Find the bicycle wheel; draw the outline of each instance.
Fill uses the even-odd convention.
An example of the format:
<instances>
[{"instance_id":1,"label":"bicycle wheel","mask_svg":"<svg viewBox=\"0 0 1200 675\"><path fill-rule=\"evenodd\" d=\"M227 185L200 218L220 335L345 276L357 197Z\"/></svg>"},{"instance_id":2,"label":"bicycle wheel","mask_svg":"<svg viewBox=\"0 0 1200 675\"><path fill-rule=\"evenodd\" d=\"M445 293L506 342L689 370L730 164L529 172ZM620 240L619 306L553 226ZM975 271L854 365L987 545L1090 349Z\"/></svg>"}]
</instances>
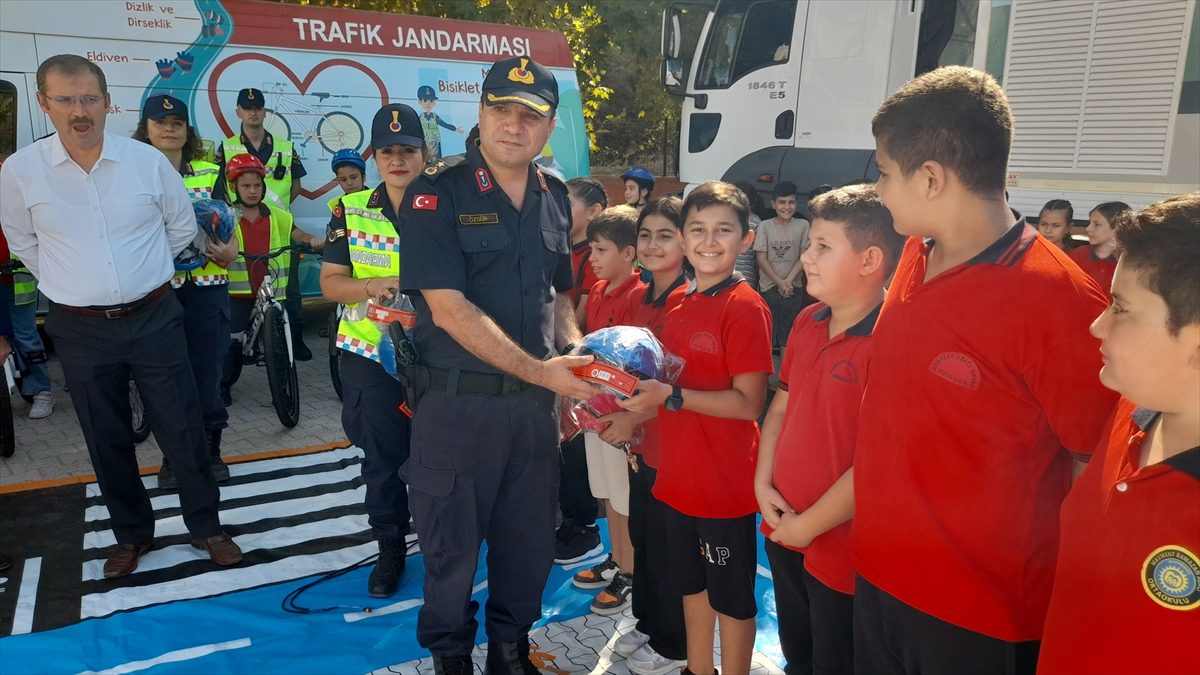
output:
<instances>
[{"instance_id":1,"label":"bicycle wheel","mask_svg":"<svg viewBox=\"0 0 1200 675\"><path fill-rule=\"evenodd\" d=\"M140 443L145 441L150 435L150 426L139 390L135 382L131 380L129 383L129 400L131 409L132 429L135 443Z\"/></svg>"},{"instance_id":2,"label":"bicycle wheel","mask_svg":"<svg viewBox=\"0 0 1200 675\"><path fill-rule=\"evenodd\" d=\"M363 129L359 122L352 116L343 112L331 112L323 116L319 121L317 127L317 136L320 144L326 151L333 153L340 149L347 148L358 151L364 139Z\"/></svg>"},{"instance_id":3,"label":"bicycle wheel","mask_svg":"<svg viewBox=\"0 0 1200 675\"><path fill-rule=\"evenodd\" d=\"M290 140L291 136L290 125L284 117L274 109L266 109L264 117L263 126L266 131L270 133L273 137Z\"/></svg>"},{"instance_id":4,"label":"bicycle wheel","mask_svg":"<svg viewBox=\"0 0 1200 675\"><path fill-rule=\"evenodd\" d=\"M281 423L288 429L297 425L299 417L299 398L298 379L295 364L289 357L287 343L286 329L281 308L277 306L270 306L266 310L261 331L268 381L274 408Z\"/></svg>"},{"instance_id":5,"label":"bicycle wheel","mask_svg":"<svg viewBox=\"0 0 1200 675\"><path fill-rule=\"evenodd\" d=\"M0 457L11 457L15 451L15 439L14 416L12 408L11 394L6 377L4 382L0 384Z\"/></svg>"},{"instance_id":6,"label":"bicycle wheel","mask_svg":"<svg viewBox=\"0 0 1200 675\"><path fill-rule=\"evenodd\" d=\"M339 312L335 309L330 315L327 328L328 336L328 347L329 367L331 379L335 392L341 401L343 395L342 384L340 374L340 349L337 345L337 331L340 320Z\"/></svg>"}]
</instances>

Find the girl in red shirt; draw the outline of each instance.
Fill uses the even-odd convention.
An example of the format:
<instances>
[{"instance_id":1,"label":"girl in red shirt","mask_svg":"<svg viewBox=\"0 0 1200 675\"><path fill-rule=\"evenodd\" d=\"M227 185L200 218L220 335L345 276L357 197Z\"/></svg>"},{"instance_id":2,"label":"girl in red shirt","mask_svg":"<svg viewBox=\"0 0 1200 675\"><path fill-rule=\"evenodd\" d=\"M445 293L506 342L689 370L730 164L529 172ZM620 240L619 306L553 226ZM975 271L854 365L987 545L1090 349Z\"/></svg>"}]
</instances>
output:
<instances>
[{"instance_id":1,"label":"girl in red shirt","mask_svg":"<svg viewBox=\"0 0 1200 675\"><path fill-rule=\"evenodd\" d=\"M1123 224L1131 223L1134 219L1133 211L1128 204L1113 201L1102 203L1093 208L1089 215L1089 223L1086 230L1090 246L1082 246L1070 252L1070 257L1090 276L1094 279L1104 292L1111 297L1111 284L1116 265L1116 242L1113 230Z\"/></svg>"}]
</instances>

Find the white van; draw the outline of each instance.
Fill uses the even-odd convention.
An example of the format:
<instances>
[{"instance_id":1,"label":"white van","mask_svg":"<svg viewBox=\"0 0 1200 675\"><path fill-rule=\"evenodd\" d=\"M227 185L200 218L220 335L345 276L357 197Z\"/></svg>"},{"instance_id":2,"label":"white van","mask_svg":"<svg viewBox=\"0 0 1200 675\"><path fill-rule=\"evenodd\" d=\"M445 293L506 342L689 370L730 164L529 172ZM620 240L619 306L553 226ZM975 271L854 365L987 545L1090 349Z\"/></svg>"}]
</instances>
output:
<instances>
[{"instance_id":1,"label":"white van","mask_svg":"<svg viewBox=\"0 0 1200 675\"><path fill-rule=\"evenodd\" d=\"M553 71L561 89L556 128L538 162L566 178L588 174L588 144L578 83L569 49L562 34L512 26L332 8L307 7L252 0L94 0L66 3L31 0L2 0L0 32L0 157L53 131L35 99L38 63L53 55L73 52L103 67L112 99L106 128L113 133L131 135L139 122L141 103L152 94L169 93L187 102L199 135L213 144L239 132L235 111L237 90L252 86L265 92L269 130L275 137L291 139L306 170L301 195L291 208L299 227L321 236L329 217L326 201L340 193L328 162L335 151L348 147L369 158L369 121L382 104L404 101L426 116L417 92L426 87L436 96L428 126L439 133L441 156L464 152L466 134L476 123L481 84L491 62L511 56L530 56ZM318 293L316 271L310 264L300 272L305 296ZM368 162L368 186L380 182L372 163Z\"/></svg>"},{"instance_id":2,"label":"white van","mask_svg":"<svg viewBox=\"0 0 1200 675\"><path fill-rule=\"evenodd\" d=\"M681 3L664 12L663 81L670 92L683 96L679 178L690 185L712 179L753 182L766 195L780 179L795 182L801 191L876 177L870 120L887 95L922 69L958 63L989 71L1003 83L1014 111L1016 131L1009 167L1010 203L1023 213L1035 216L1043 203L1052 198L1069 198L1082 215L1101 201L1122 200L1137 208L1162 197L1197 189L1200 179L1200 21L1195 0L1163 0L1153 3L1118 0L720 0L707 12ZM699 37L687 75L680 59L684 27L699 26Z\"/></svg>"}]
</instances>

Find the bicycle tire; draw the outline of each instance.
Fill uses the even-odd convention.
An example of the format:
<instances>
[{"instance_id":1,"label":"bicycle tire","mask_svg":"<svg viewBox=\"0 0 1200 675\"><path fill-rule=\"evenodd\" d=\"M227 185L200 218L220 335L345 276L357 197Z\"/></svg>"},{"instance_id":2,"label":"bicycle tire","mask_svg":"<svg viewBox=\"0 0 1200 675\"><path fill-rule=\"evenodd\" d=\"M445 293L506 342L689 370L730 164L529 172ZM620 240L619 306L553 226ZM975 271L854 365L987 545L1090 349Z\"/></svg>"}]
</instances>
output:
<instances>
[{"instance_id":1,"label":"bicycle tire","mask_svg":"<svg viewBox=\"0 0 1200 675\"><path fill-rule=\"evenodd\" d=\"M336 309L330 313L328 324L328 346L329 368L332 385L339 400L343 399L343 389L340 374L340 354L341 350L337 345L337 333L340 322L339 313Z\"/></svg>"},{"instance_id":2,"label":"bicycle tire","mask_svg":"<svg viewBox=\"0 0 1200 675\"><path fill-rule=\"evenodd\" d=\"M276 110L268 108L265 112L264 117L263 126L265 130L272 134L273 137L289 140L291 139L291 132L290 125L286 118Z\"/></svg>"},{"instance_id":3,"label":"bicycle tire","mask_svg":"<svg viewBox=\"0 0 1200 675\"><path fill-rule=\"evenodd\" d=\"M297 425L299 418L299 392L297 372L294 361L289 358L286 340L286 328L281 307L271 306L265 310L261 332L267 375L273 406L281 423L289 429Z\"/></svg>"},{"instance_id":4,"label":"bicycle tire","mask_svg":"<svg viewBox=\"0 0 1200 675\"><path fill-rule=\"evenodd\" d=\"M0 457L9 458L15 453L15 436L14 415L11 405L11 392L8 387L6 379L0 386Z\"/></svg>"},{"instance_id":5,"label":"bicycle tire","mask_svg":"<svg viewBox=\"0 0 1200 675\"><path fill-rule=\"evenodd\" d=\"M346 147L358 152L364 139L364 133L361 124L352 116L344 112L336 111L325 114L318 122L316 132L319 143L328 152L333 153Z\"/></svg>"},{"instance_id":6,"label":"bicycle tire","mask_svg":"<svg viewBox=\"0 0 1200 675\"><path fill-rule=\"evenodd\" d=\"M135 443L143 443L149 436L151 431L149 422L139 390L135 382L131 380L129 383L129 398L131 410L131 423L133 435Z\"/></svg>"}]
</instances>

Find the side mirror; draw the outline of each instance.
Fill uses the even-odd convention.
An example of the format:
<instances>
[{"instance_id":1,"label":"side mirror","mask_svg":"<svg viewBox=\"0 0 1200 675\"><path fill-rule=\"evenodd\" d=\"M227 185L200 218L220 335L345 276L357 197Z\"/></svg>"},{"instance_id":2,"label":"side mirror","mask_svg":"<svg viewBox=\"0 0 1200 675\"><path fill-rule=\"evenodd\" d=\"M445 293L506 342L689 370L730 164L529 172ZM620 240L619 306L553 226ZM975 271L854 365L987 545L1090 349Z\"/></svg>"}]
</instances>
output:
<instances>
[{"instance_id":1,"label":"side mirror","mask_svg":"<svg viewBox=\"0 0 1200 675\"><path fill-rule=\"evenodd\" d=\"M683 65L682 61L676 58L667 58L662 61L660 73L660 80L665 89L672 95L682 96L684 86L683 77Z\"/></svg>"},{"instance_id":2,"label":"side mirror","mask_svg":"<svg viewBox=\"0 0 1200 675\"><path fill-rule=\"evenodd\" d=\"M680 16L681 10L678 5L673 5L663 11L662 32L662 56L669 59L678 59L680 55L682 37Z\"/></svg>"}]
</instances>

